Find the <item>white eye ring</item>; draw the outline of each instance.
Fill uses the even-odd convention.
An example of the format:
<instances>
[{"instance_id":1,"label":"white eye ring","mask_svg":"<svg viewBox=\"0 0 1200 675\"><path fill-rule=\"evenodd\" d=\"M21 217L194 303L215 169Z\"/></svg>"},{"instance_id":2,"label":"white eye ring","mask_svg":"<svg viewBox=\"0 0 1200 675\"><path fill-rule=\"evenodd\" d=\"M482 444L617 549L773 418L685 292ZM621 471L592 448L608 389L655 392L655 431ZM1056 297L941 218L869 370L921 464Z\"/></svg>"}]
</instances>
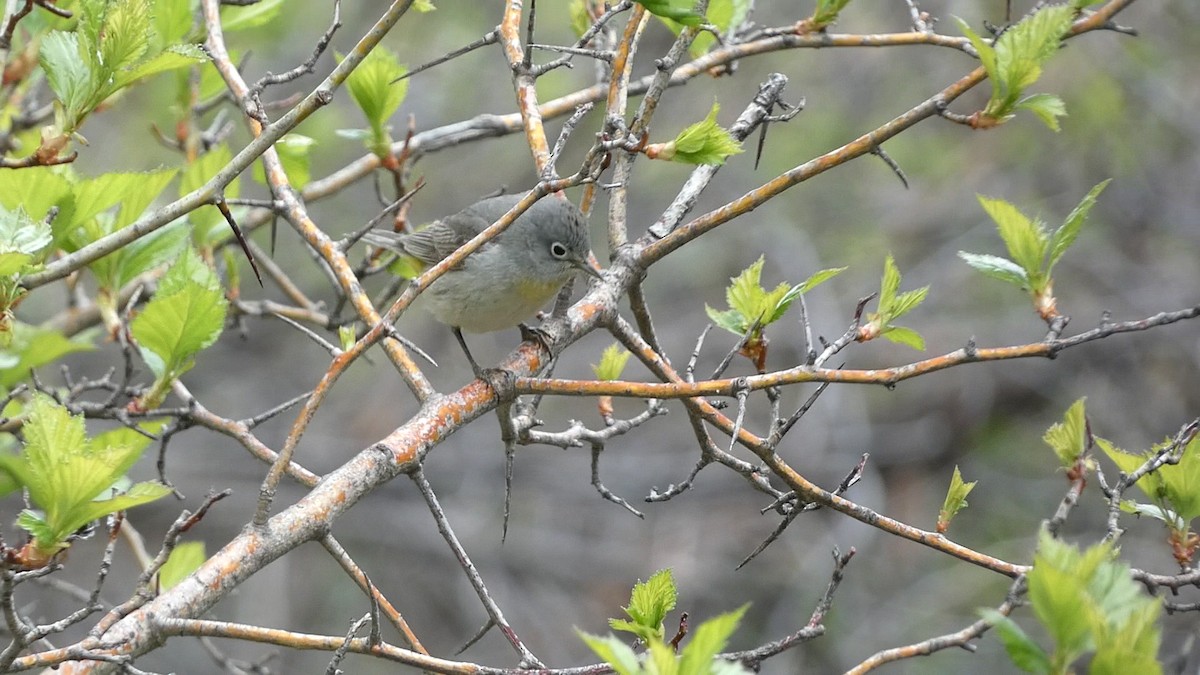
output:
<instances>
[{"instance_id":1,"label":"white eye ring","mask_svg":"<svg viewBox=\"0 0 1200 675\"><path fill-rule=\"evenodd\" d=\"M550 247L550 251L552 256L557 259L564 259L568 254L568 250L566 246L559 242L553 242Z\"/></svg>"}]
</instances>

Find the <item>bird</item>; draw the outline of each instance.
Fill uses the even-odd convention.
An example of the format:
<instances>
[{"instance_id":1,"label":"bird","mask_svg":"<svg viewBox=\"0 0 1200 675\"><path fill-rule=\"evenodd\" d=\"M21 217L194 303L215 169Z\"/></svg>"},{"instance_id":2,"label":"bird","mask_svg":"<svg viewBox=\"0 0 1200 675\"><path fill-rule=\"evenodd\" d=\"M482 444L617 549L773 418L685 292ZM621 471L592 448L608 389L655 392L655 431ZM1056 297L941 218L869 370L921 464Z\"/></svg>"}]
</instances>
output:
<instances>
[{"instance_id":1,"label":"bird","mask_svg":"<svg viewBox=\"0 0 1200 675\"><path fill-rule=\"evenodd\" d=\"M450 326L477 376L482 372L468 348L462 332L483 333L519 326L524 337L532 330L522 322L535 314L579 271L599 279L603 278L590 264L591 251L586 219L580 210L564 198L549 197L539 200L522 213L509 227L433 282L416 301L440 322ZM499 219L523 198L522 193L486 198L410 234L373 229L363 237L366 242L413 259L421 270L440 262Z\"/></svg>"}]
</instances>

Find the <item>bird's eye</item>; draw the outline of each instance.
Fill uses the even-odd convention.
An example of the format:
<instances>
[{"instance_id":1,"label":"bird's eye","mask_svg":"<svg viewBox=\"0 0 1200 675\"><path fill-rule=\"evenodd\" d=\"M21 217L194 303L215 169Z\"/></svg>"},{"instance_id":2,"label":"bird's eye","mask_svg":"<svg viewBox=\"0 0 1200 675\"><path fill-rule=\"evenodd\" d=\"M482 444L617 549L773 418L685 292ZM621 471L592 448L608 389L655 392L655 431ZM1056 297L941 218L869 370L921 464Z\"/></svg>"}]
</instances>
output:
<instances>
[{"instance_id":1,"label":"bird's eye","mask_svg":"<svg viewBox=\"0 0 1200 675\"><path fill-rule=\"evenodd\" d=\"M564 259L568 254L568 250L566 246L559 242L553 242L550 247L550 251L553 257L557 259Z\"/></svg>"}]
</instances>

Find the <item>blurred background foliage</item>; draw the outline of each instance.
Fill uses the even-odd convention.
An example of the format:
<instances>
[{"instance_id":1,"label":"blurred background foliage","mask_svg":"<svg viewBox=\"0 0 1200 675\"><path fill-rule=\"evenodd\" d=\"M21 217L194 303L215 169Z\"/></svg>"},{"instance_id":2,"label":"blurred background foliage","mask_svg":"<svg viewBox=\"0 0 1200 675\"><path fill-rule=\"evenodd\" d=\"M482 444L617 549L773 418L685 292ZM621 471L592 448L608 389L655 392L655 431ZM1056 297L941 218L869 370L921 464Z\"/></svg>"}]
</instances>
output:
<instances>
[{"instance_id":1,"label":"blurred background foliage","mask_svg":"<svg viewBox=\"0 0 1200 675\"><path fill-rule=\"evenodd\" d=\"M996 130L980 132L930 119L884 146L908 176L908 190L878 158L864 157L809 181L679 251L651 270L645 288L669 356L684 362L706 322L704 303L721 306L727 280L765 253L764 284L796 283L820 268L850 266L807 298L815 329L832 340L848 326L856 300L876 290L884 256L893 252L908 288L932 285L928 300L906 320L926 337L928 356L959 348L973 337L981 347L1037 341L1046 331L1023 294L969 270L956 251L1002 253L1002 244L974 195L999 197L1057 224L1094 184L1112 177L1082 236L1057 269L1059 309L1074 318L1067 334L1095 326L1106 313L1123 321L1200 302L1200 70L1200 4L1141 2L1117 16L1141 37L1099 31L1070 41L1034 89L1062 96L1069 112L1057 134L1026 113ZM959 629L1004 598L1007 580L823 510L800 517L768 551L738 572L733 567L775 527L778 518L741 478L714 466L700 473L693 489L664 504L641 504L642 496L685 478L699 453L678 403L672 412L610 445L600 464L605 485L646 512L644 522L600 498L590 486L588 453L537 447L519 448L508 541L500 544L504 458L494 418L486 416L432 452L426 470L452 522L507 617L536 654L555 667L594 661L569 627L602 633L636 581L671 566L680 585L680 607L700 619L753 602L732 647L750 647L792 632L805 622L829 578L832 546L858 548L827 620L828 635L766 662L764 672L840 672L876 651ZM1083 395L1096 431L1127 449L1142 449L1174 432L1200 408L1200 327L1189 321L1146 333L1119 336L1065 352L1056 359L966 366L903 383L896 389L832 386L780 450L795 468L830 488L867 452L867 476L848 497L911 524L931 529L955 464L978 485L948 534L960 542L1015 562L1029 562L1039 521L1051 515L1069 484L1040 435ZM733 76L697 78L665 95L650 140L667 140L718 101L728 125L771 71L788 75L787 98L807 105L791 123L772 125L758 170L751 152L731 158L693 212L705 212L911 108L977 65L962 52L929 46L784 51L740 61ZM405 615L432 653L447 656L470 638L486 618L414 489L403 478L357 505L334 532ZM244 417L312 388L328 364L328 356L295 331L277 322L251 320L225 336L184 379L195 395L218 414ZM315 544L279 560L214 609L211 617L336 634L366 610L363 598ZM416 403L379 355L340 381L299 448L298 461L319 473L336 466L410 416ZM167 472L193 509L208 488L235 490L190 535L217 549L249 518L265 468L227 438L195 431L175 438L166 455ZM534 179L524 137L518 134L452 147L421 158L414 172L428 182L412 206L415 223L448 214L499 188L525 189ZM76 167L83 175L180 166L179 155L153 142L148 124L171 129L176 82L166 75L134 89L88 123ZM515 108L508 69L495 45L412 77L392 134L401 139L410 118L416 131ZM408 15L383 42L412 68L478 38L499 23L502 4L446 1L434 13ZM231 37L250 80L305 59L330 20L331 4L291 1L275 21ZM366 124L344 90L296 131L315 139L311 173L319 179L364 154L363 147L334 133ZM630 227L635 236L652 223L690 172L685 165L641 161L630 185ZM415 312L398 327L442 363L430 376L443 391L463 385L471 375L444 327ZM381 209L370 179L309 206L316 222L334 237L359 227ZM1011 667L990 635L974 655L958 649L894 666L888 672L994 672ZM852 34L909 30L905 3L851 3L833 30ZM1175 568L1158 522L1131 523L1121 553L1136 566L1169 573ZM177 640L137 664L152 670L207 673L215 666L195 641ZM950 19L1003 21L1001 0L923 2L942 32L958 34ZM542 102L593 83L593 64L581 57L537 81ZM314 291L325 284L295 236L281 226L276 259ZM1066 538L1092 542L1104 531L1099 492L1091 485L1065 529ZM843 353L851 368L894 365L921 358L908 348L878 341ZM794 320L772 325L769 367L788 367L802 359L803 339ZM345 3L333 48L344 53L380 11L375 3ZM569 349L556 373L585 378L610 339L596 333ZM546 400L540 415L553 430L576 418L598 425L594 400ZM538 43L571 42L565 3L538 3ZM638 52L635 76L650 73L673 36L653 21ZM461 657L490 665L515 665L503 638L493 631ZM791 24L810 9L805 4L759 2L753 20L766 26ZM471 338L477 358L493 363L518 342L513 331ZM583 120L559 167L571 172L599 124L600 108ZM29 296L19 315L31 323L61 308L62 298L44 289ZM1195 616L1166 617L1164 657L1196 633ZM286 653L270 664L281 672L316 672L328 655ZM152 540L176 517L171 509L141 509L132 520ZM735 338L711 333L698 372L713 369ZM333 65L328 53L312 75L269 94L309 91ZM603 192L591 221L597 257L606 260ZM280 448L291 414L260 430L264 442ZM967 114L986 102L986 84L951 106ZM391 666L350 656L348 672L391 672ZM761 431L766 400L754 395L746 424ZM266 652L250 644L222 644L233 655L254 660ZM785 389L785 408L803 402L811 388ZM67 607L48 597L38 609L49 617ZM618 400L617 415L635 415L641 404ZM293 502L302 492L286 484L277 504ZM149 458L134 471L137 480L156 473ZM246 177L242 197L267 195ZM72 361L102 374L93 354ZM249 140L240 119L231 147ZM68 569L89 584L91 565ZM112 589L136 574L126 563ZM649 378L632 363L625 378ZM71 555L87 561L90 541ZM730 374L753 371L741 360ZM551 139L563 122L548 121Z\"/></svg>"}]
</instances>

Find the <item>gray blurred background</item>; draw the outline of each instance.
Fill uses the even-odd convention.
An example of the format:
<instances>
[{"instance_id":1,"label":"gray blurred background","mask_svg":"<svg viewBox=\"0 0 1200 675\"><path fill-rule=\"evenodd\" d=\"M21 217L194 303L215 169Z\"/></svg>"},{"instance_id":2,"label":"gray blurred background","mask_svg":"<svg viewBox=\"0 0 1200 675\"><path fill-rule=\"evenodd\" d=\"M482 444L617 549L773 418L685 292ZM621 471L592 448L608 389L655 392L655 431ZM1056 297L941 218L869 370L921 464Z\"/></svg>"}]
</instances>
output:
<instances>
[{"instance_id":1,"label":"gray blurred background","mask_svg":"<svg viewBox=\"0 0 1200 675\"><path fill-rule=\"evenodd\" d=\"M645 289L670 358L681 364L706 323L705 303L723 308L727 280L765 252L764 283L798 282L820 268L849 265L849 270L808 297L815 330L833 340L848 325L857 299L877 290L884 255L894 253L907 289L932 284L927 302L901 322L926 336L926 357L956 349L973 337L981 347L1037 341L1046 331L1023 295L967 268L955 251L1004 252L975 194L1004 198L1056 225L1095 183L1113 177L1078 242L1057 268L1059 309L1073 318L1068 334L1094 327L1104 312L1121 321L1200 303L1200 153L1198 4L1142 2L1117 17L1142 33L1136 38L1105 31L1071 40L1034 89L1061 95L1070 113L1057 135L1026 113L996 131L976 132L935 118L884 146L910 178L907 190L880 160L868 156L821 175L677 252L651 270ZM610 444L600 464L605 484L646 513L645 521L600 498L589 484L589 454L536 446L518 449L509 539L500 543L504 458L494 416L486 416L431 452L427 472L458 534L513 627L548 665L559 667L596 661L571 628L604 633L635 581L672 567L680 587L680 607L697 620L753 602L731 648L750 648L800 629L829 580L832 547L858 549L826 621L827 635L766 662L763 672L842 672L877 651L960 629L1003 599L1008 580L827 511L802 516L766 552L739 572L733 567L777 526L767 499L718 465L701 472L692 490L667 503L644 504L644 495L685 478L699 455L681 407L670 402L671 413ZM1200 413L1200 323L1186 323L1069 349L1057 359L970 365L885 388L831 387L781 447L781 455L808 477L831 489L866 451L872 455L864 478L847 497L893 517L931 530L954 465L978 485L949 533L957 541L1013 562L1028 563L1039 522L1051 515L1069 484L1040 436L1076 398L1086 395L1094 431L1128 449L1145 449ZM794 50L741 61L734 77L700 77L664 96L651 140L667 140L719 100L723 125L731 122L771 71L788 75L787 100L807 99L807 109L788 125L773 125L757 172L751 151L730 160L696 207L699 214L906 111L977 65L960 51L925 47ZM487 619L413 486L402 477L357 505L333 530L435 655L449 658ZM244 336L230 330L183 380L203 403L221 415L245 418L313 387L329 363L325 352L277 321L248 320ZM368 604L315 543L272 564L211 611L211 618L340 635ZM264 467L226 437L199 430L175 438L167 455L168 475L188 497L182 505L133 511L129 519L154 543L181 508L194 508L208 489L234 489L190 535L217 550L251 517ZM297 460L315 472L332 469L406 420L416 405L382 354L374 352L339 382L299 447ZM451 148L423 158L414 171L428 182L412 207L416 223L446 215L499 188L526 189L534 180L523 136L515 135ZM393 123L398 138L411 114L418 132L478 115L514 111L509 74L498 48L488 47L412 78L407 99ZM179 157L149 141L146 122L170 123L160 105L174 86L162 77L89 122L77 169L86 174L179 165ZM436 13L408 15L384 42L412 67L480 37L499 23L501 3L440 2ZM249 53L248 80L304 59L330 19L328 3L291 3L277 23L230 37L231 46ZM346 93L340 90L334 103L297 129L317 140L312 175L322 177L362 155L362 146L334 135L335 129L365 126ZM666 206L690 170L684 165L641 161L630 189L630 229L638 236ZM471 374L445 328L414 312L399 327L443 364L428 375L442 391L466 384ZM317 223L334 237L359 227L380 209L370 179L309 207ZM1011 672L995 638L984 637L976 654L956 649L888 667L894 673ZM1166 573L1176 570L1158 522L1130 522L1121 551L1134 565ZM903 32L910 26L905 4L859 2L845 10L837 32ZM194 640L177 639L136 665L149 670L204 674L218 669ZM281 227L277 256L314 297L332 297L295 235ZM1004 2L925 2L944 33L957 34L951 16L1002 21ZM1104 524L1099 492L1090 484L1064 535L1085 544L1100 538ZM844 351L849 368L898 365L924 356L882 341ZM802 336L793 317L771 327L770 367L788 367L802 359ZM599 426L594 400L546 399L540 415L552 431L575 419ZM592 64L581 59L538 80L542 101L591 84ZM345 3L334 47L344 53L378 15L380 3ZM595 333L571 348L556 373L585 378L611 338ZM538 42L568 44L565 3L539 3ZM517 664L502 637L494 630L460 658L494 667ZM635 75L650 73L672 36L652 21L638 55ZM479 360L494 363L517 344L516 330L469 338ZM328 654L285 652L269 662L274 672L323 672ZM1164 658L1198 631L1195 614L1165 618ZM759 3L757 22L778 26L801 19L809 4ZM598 110L584 120L559 166L572 172L600 120ZM136 573L124 549L104 597L119 603ZM118 352L110 345L74 361L76 375L101 375ZM710 372L736 338L718 330L710 334L698 372ZM67 576L89 584L96 541L74 549ZM61 297L44 288L22 307L32 317L61 306ZM393 672L391 665L351 655L342 667L353 673ZM605 261L604 195L591 222L597 257ZM279 449L293 414L260 429L261 440ZM234 657L256 660L271 652L260 645L220 643ZM46 596L30 611L54 618L69 608L63 600ZM762 434L766 398L756 393L746 424ZM951 106L967 114L986 101L986 85ZM784 408L798 406L813 390L785 389ZM276 502L282 509L304 493L287 484ZM310 89L319 79L309 76L274 96ZM634 416L642 404L618 400L618 415ZM152 457L135 469L139 479L154 476ZM633 361L625 378L651 378ZM749 374L752 366L736 359L730 374ZM266 193L246 179L242 196ZM242 281L247 298L265 293ZM1016 620L1033 631L1028 609ZM552 139L563 122L547 121ZM249 137L239 125L235 148Z\"/></svg>"}]
</instances>

